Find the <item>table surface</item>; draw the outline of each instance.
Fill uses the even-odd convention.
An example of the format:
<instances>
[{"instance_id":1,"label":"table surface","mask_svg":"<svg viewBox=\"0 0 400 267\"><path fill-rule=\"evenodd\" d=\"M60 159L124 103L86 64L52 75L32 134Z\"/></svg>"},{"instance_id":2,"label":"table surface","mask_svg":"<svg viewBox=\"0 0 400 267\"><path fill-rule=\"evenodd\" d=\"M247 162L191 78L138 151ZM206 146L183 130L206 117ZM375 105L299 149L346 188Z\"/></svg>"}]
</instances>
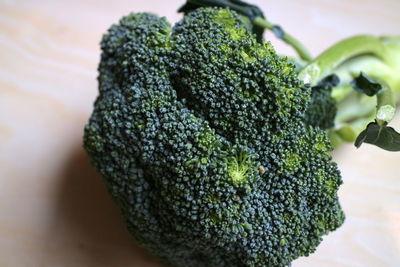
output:
<instances>
[{"instance_id":1,"label":"table surface","mask_svg":"<svg viewBox=\"0 0 400 267\"><path fill-rule=\"evenodd\" d=\"M99 176L91 166L82 146L82 130L92 110L92 105L97 93L96 69L99 59L99 43L102 33L122 16L132 11L150 11L164 15L173 23L180 18L175 12L182 1L141 1L137 0L117 1L71 1L24 1L0 0L0 266L120 266L152 267L161 266L134 243L125 231L117 209L108 196ZM400 266L400 178L399 172L400 154L386 152L367 145L358 150L347 144L333 154L342 171L344 183L339 193L347 219L341 228L325 237L315 253L308 257L296 260L292 266ZM400 34L400 0L339 0L263 1L253 1L261 7L271 21L281 24L288 32L293 33L316 55L330 44L350 35L361 33L386 34ZM293 54L292 50L268 34L267 38L271 40L280 53ZM400 127L398 115L394 124Z\"/></svg>"}]
</instances>

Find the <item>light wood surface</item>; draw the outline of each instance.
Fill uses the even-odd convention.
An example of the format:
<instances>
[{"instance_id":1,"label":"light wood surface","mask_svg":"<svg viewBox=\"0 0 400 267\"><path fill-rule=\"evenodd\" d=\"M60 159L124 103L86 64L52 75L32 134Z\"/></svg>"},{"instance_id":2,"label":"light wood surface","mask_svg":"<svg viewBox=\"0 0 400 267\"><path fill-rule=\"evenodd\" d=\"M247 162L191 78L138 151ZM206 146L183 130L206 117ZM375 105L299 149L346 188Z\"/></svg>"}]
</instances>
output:
<instances>
[{"instance_id":1,"label":"light wood surface","mask_svg":"<svg viewBox=\"0 0 400 267\"><path fill-rule=\"evenodd\" d=\"M24 1L0 0L0 266L118 266L153 267L160 266L131 240L125 230L116 208L108 196L99 176L91 166L82 148L82 130L92 110L92 104L97 93L96 70L99 59L99 43L102 33L122 16L132 11L150 11L164 15L173 23L181 17L174 12L183 1L105 1L71 1ZM358 150L348 144L335 152L334 156L342 171L344 183L340 190L341 201L347 217L343 227L327 236L313 255L295 261L292 266L400 266L400 153L388 153L367 145ZM400 34L400 0L334 0L253 1L265 10L267 17L303 41L315 55L332 43L356 33ZM281 53L292 54L292 50L268 35ZM400 129L399 115L394 124Z\"/></svg>"}]
</instances>

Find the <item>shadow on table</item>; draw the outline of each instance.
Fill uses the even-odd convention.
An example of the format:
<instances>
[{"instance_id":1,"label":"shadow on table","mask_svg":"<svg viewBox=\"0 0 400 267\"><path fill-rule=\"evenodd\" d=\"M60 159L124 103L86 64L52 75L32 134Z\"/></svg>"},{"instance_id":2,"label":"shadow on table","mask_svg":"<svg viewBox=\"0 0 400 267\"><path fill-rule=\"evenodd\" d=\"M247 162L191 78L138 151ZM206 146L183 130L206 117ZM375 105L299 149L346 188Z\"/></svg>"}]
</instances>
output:
<instances>
[{"instance_id":1,"label":"shadow on table","mask_svg":"<svg viewBox=\"0 0 400 267\"><path fill-rule=\"evenodd\" d=\"M81 148L77 148L71 155L61 174L62 178L60 185L55 217L52 231L56 240L55 246L61 246L69 252L63 252L64 256L73 258L76 263L83 266L135 266L140 267L149 266L160 266L157 262L150 257L145 251L137 246L126 231L118 210L108 194L100 176L92 166L86 152ZM62 258L60 263L66 263Z\"/></svg>"}]
</instances>

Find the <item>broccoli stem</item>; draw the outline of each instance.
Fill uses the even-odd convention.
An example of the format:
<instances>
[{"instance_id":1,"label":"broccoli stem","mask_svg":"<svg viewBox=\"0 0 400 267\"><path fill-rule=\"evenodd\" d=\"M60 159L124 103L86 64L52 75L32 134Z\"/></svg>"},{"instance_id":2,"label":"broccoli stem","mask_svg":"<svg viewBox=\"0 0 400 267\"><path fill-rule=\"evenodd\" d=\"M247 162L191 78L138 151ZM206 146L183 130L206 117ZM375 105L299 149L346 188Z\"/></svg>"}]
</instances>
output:
<instances>
[{"instance_id":1,"label":"broccoli stem","mask_svg":"<svg viewBox=\"0 0 400 267\"><path fill-rule=\"evenodd\" d=\"M355 120L345 124L343 124L334 129L329 130L328 135L335 148L336 147L341 143L344 142L354 142L359 134L359 133L365 129L366 125L372 121L375 115L374 113L373 113L368 116L359 118ZM334 140L332 140L331 136L333 136L336 135Z\"/></svg>"},{"instance_id":2,"label":"broccoli stem","mask_svg":"<svg viewBox=\"0 0 400 267\"><path fill-rule=\"evenodd\" d=\"M352 142L356 139L359 132L364 129L369 122L375 118L378 124L382 125L391 121L395 113L396 104L396 99L400 101L400 81L398 73L400 69L400 37L383 37L379 38L368 35L359 35L341 41L334 45L310 62L300 71L299 76L304 82L314 85L326 76L335 73L340 77L341 85L333 89L332 95L337 101L338 112L335 121L335 128L330 130L328 134L336 148L342 141ZM376 95L376 103L369 97L356 92L347 84L362 71L363 71L383 85L383 89Z\"/></svg>"},{"instance_id":3,"label":"broccoli stem","mask_svg":"<svg viewBox=\"0 0 400 267\"><path fill-rule=\"evenodd\" d=\"M320 55L310 62L299 74L299 78L305 82L313 85L315 84L324 77L332 73L337 67L354 57L364 54L371 54L378 58L385 63L386 57L385 50L379 38L368 35L359 35L341 41L326 50Z\"/></svg>"},{"instance_id":4,"label":"broccoli stem","mask_svg":"<svg viewBox=\"0 0 400 267\"><path fill-rule=\"evenodd\" d=\"M375 112L376 105L376 101L374 98L365 96L360 94L353 90L353 91L340 101L337 101L337 113L335 119L335 125L340 125L344 123L348 123L355 120L366 117L369 117L371 113Z\"/></svg>"},{"instance_id":5,"label":"broccoli stem","mask_svg":"<svg viewBox=\"0 0 400 267\"><path fill-rule=\"evenodd\" d=\"M358 76L361 70L369 76L374 78L380 81L384 81L391 89L394 94L395 102L400 102L400 78L399 71L398 67L389 66L383 62L379 59L370 55L363 55L358 57L354 58L338 67L335 72L340 78L342 85L334 88L333 87L332 96L336 101L340 102L350 94L353 90L351 86L347 85L354 77ZM400 50L399 55L400 57Z\"/></svg>"},{"instance_id":6,"label":"broccoli stem","mask_svg":"<svg viewBox=\"0 0 400 267\"><path fill-rule=\"evenodd\" d=\"M309 62L312 60L312 56L302 43L295 38L291 35L283 31L282 30L282 35L278 37L284 41L284 42L293 47L293 49L297 52L301 59L305 60L305 61ZM254 19L253 22L256 25L272 31L274 31L279 28L276 28L278 27L260 16Z\"/></svg>"},{"instance_id":7,"label":"broccoli stem","mask_svg":"<svg viewBox=\"0 0 400 267\"><path fill-rule=\"evenodd\" d=\"M382 81L379 82L383 85L383 89L376 95L376 103L371 97L367 97L354 91L341 101L338 104L338 112L335 121L336 128L329 130L328 134L334 147L338 147L343 141L348 142L354 142L359 134L365 127L368 123L375 119L379 125L384 125L390 122L393 118L395 114L396 108L395 96L389 86Z\"/></svg>"},{"instance_id":8,"label":"broccoli stem","mask_svg":"<svg viewBox=\"0 0 400 267\"><path fill-rule=\"evenodd\" d=\"M383 87L381 91L377 93L377 108L376 119L378 124L382 125L388 123L392 120L394 116L396 111L396 107L395 98L393 93L391 89L384 81L380 81L381 85L383 85Z\"/></svg>"}]
</instances>

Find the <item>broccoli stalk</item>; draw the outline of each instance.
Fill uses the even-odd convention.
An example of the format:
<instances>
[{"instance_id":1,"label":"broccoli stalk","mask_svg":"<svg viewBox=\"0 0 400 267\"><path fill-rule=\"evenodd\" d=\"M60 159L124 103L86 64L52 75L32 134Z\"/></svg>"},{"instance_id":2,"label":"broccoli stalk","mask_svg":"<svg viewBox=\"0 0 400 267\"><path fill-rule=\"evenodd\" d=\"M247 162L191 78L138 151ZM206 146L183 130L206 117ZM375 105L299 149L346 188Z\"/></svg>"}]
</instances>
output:
<instances>
[{"instance_id":1,"label":"broccoli stalk","mask_svg":"<svg viewBox=\"0 0 400 267\"><path fill-rule=\"evenodd\" d=\"M299 73L299 78L305 82L315 84L327 75L334 73L339 77L341 82L338 86L333 88L332 97L337 101L337 114L335 120L335 127L329 130L329 135L334 146L336 147L344 141L349 142L354 142L361 131L369 122L375 118L378 125L388 124L392 119L395 112L395 104L400 98L400 55L400 37L388 36L378 38L370 35L359 35L343 40L332 46L306 65ZM356 76L360 74L360 70L368 76L372 83L374 79L381 84L375 94L369 95L365 95L361 90L355 91L352 87L356 86L355 81L351 82ZM376 94L377 100L369 97Z\"/></svg>"}]
</instances>

